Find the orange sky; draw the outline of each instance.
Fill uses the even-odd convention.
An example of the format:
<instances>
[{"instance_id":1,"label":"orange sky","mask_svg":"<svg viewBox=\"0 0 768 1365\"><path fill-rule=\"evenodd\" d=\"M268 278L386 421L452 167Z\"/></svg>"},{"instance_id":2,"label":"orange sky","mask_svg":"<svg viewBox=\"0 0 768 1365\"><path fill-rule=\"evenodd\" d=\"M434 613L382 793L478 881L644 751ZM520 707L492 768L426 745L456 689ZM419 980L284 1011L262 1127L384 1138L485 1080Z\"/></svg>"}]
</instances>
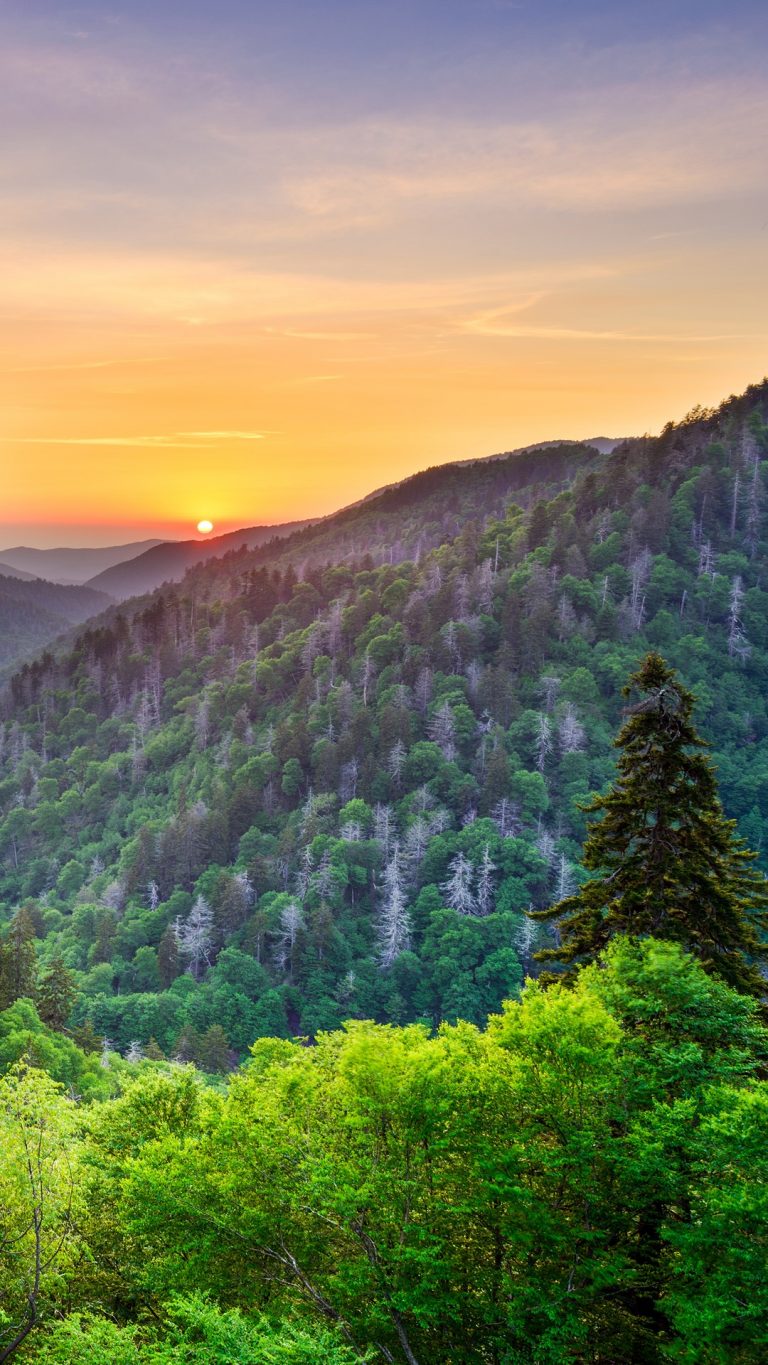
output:
<instances>
[{"instance_id":1,"label":"orange sky","mask_svg":"<svg viewBox=\"0 0 768 1365\"><path fill-rule=\"evenodd\" d=\"M101 542L153 535L186 536L202 516L223 529L324 513L428 464L481 455L548 438L639 433L761 379L766 369L765 82L747 51L732 51L707 30L661 49L643 45L581 50L585 80L572 80L564 47L556 96L540 86L513 48L475 51L472 83L457 54L449 70L374 106L362 83L342 111L310 94L292 105L232 70L213 70L201 44L168 65L165 34L144 35L144 49L99 30L35 32L11 23L0 58L0 83L15 120L15 140L3 188L0 239L0 457L3 485L0 544ZM479 80L504 73L495 99L475 99ZM442 81L468 98L446 102Z\"/></svg>"}]
</instances>

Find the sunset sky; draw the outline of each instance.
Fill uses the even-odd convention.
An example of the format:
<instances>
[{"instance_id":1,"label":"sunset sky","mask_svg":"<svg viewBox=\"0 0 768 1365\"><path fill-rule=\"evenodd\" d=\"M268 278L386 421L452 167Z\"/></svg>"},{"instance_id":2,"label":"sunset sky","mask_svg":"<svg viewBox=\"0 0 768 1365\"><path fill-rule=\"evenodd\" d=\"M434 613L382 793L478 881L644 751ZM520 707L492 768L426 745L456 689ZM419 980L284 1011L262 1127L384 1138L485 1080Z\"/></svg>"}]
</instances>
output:
<instances>
[{"instance_id":1,"label":"sunset sky","mask_svg":"<svg viewBox=\"0 0 768 1365\"><path fill-rule=\"evenodd\" d=\"M138 0L78 5L30 0L3 4L0 21L0 106L4 143L0 182L0 471L0 544L75 544L190 534L202 516L222 530L327 512L428 464L483 455L547 437L637 434L742 388L768 371L767 249L768 245L768 8L763 1L419 0Z\"/></svg>"}]
</instances>

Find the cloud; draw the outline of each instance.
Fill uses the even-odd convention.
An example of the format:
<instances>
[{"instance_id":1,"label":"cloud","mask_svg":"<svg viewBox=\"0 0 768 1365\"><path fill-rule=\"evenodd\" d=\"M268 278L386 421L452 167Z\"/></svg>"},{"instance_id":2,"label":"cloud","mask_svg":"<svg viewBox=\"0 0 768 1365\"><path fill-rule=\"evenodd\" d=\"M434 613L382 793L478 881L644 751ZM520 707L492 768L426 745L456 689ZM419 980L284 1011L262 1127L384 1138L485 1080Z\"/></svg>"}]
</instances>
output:
<instances>
[{"instance_id":1,"label":"cloud","mask_svg":"<svg viewBox=\"0 0 768 1365\"><path fill-rule=\"evenodd\" d=\"M360 338L377 332L364 324L398 314L433 314L437 318L457 308L478 307L518 293L521 306L530 306L533 296L578 283L615 278L622 270L617 263L577 260L543 264L532 263L501 272L444 275L425 270L416 278L378 278L373 272L350 278L342 273L255 271L247 260L178 257L168 253L114 250L98 252L58 247L49 251L18 240L0 246L0 264L6 313L17 311L34 317L59 319L69 328L75 321L134 322L144 341L147 327L186 331L187 308L194 305L198 322L214 326L237 323L261 330L266 341L274 338L276 326L283 335L327 339ZM339 332L321 325L316 332L312 319L339 323Z\"/></svg>"},{"instance_id":2,"label":"cloud","mask_svg":"<svg viewBox=\"0 0 768 1365\"><path fill-rule=\"evenodd\" d=\"M329 373L327 374L321 374L305 376L291 381L294 384L313 384L344 379L344 375L340 373Z\"/></svg>"},{"instance_id":3,"label":"cloud","mask_svg":"<svg viewBox=\"0 0 768 1365\"><path fill-rule=\"evenodd\" d=\"M113 446L166 449L215 449L214 441L258 441L275 432L231 430L211 430L207 431L183 431L160 435L64 437L17 437L18 444L89 446Z\"/></svg>"},{"instance_id":4,"label":"cloud","mask_svg":"<svg viewBox=\"0 0 768 1365\"><path fill-rule=\"evenodd\" d=\"M459 324L463 331L488 337L554 340L678 343L712 343L756 338L750 333L679 334L659 331L652 333L635 332L623 329L593 329L572 327L522 324L515 321L505 321L509 317L521 311L520 304L491 309L465 320Z\"/></svg>"},{"instance_id":5,"label":"cloud","mask_svg":"<svg viewBox=\"0 0 768 1365\"><path fill-rule=\"evenodd\" d=\"M286 90L212 71L207 53L191 48L164 65L155 49L148 54L106 45L64 47L19 40L0 49L0 106L17 130L7 153L0 200L5 230L47 244L69 242L105 249L135 247L234 259L261 244L274 244L282 269L289 249L314 274L313 256L338 237L363 244L377 235L379 250L401 257L405 239L414 263L429 261L436 229L448 236L456 232L459 212L478 225L485 215L504 212L514 221L549 210L577 214L694 206L753 191L765 178L768 98L762 73L753 72L747 54L737 66L731 53L718 64L716 50L665 43L569 50L562 40L532 56L511 50L463 59L455 52L442 72L461 92L462 116L426 82L422 100L393 88L390 117L374 117L362 88L352 110L339 98L311 108L306 98L288 99ZM198 324L207 318L191 299L178 313ZM368 255L366 264L375 271L379 257ZM482 86L483 101L471 97Z\"/></svg>"},{"instance_id":6,"label":"cloud","mask_svg":"<svg viewBox=\"0 0 768 1365\"><path fill-rule=\"evenodd\" d=\"M372 339L377 335L373 332L351 331L310 331L291 329L283 329L283 336L309 340L338 341Z\"/></svg>"},{"instance_id":7,"label":"cloud","mask_svg":"<svg viewBox=\"0 0 768 1365\"><path fill-rule=\"evenodd\" d=\"M105 446L166 449L213 449L213 446L191 441L179 441L173 436L149 435L131 436L65 437L15 437L15 444L70 446Z\"/></svg>"},{"instance_id":8,"label":"cloud","mask_svg":"<svg viewBox=\"0 0 768 1365\"><path fill-rule=\"evenodd\" d=\"M267 434L275 434L262 431L218 430L210 431L191 431L178 433L178 435L185 437L199 438L222 439L244 441L253 441L265 439Z\"/></svg>"},{"instance_id":9,"label":"cloud","mask_svg":"<svg viewBox=\"0 0 768 1365\"><path fill-rule=\"evenodd\" d=\"M763 85L720 80L688 83L678 90L638 89L631 82L577 98L572 108L547 110L539 101L539 119L514 121L443 118L398 122L364 122L353 129L325 129L313 139L312 167L295 166L281 186L285 201L308 220L323 227L334 220L340 230L356 231L443 203L467 203L477 211L504 203L517 213L525 209L550 208L579 213L603 209L626 210L705 203L728 193L750 192L767 162L761 131L768 120L768 94Z\"/></svg>"},{"instance_id":10,"label":"cloud","mask_svg":"<svg viewBox=\"0 0 768 1365\"><path fill-rule=\"evenodd\" d=\"M65 371L85 371L115 368L132 365L150 365L160 363L164 357L152 356L145 357L119 358L108 360L50 364L43 364L11 367L5 373L35 373Z\"/></svg>"}]
</instances>

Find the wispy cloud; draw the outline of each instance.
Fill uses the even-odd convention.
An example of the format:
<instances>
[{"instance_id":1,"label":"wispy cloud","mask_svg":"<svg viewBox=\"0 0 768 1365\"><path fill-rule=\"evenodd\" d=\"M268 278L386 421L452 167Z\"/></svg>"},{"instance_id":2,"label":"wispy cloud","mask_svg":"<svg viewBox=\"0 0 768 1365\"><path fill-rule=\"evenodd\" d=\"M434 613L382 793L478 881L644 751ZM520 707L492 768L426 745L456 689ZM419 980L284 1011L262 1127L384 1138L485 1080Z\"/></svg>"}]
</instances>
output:
<instances>
[{"instance_id":1,"label":"wispy cloud","mask_svg":"<svg viewBox=\"0 0 768 1365\"><path fill-rule=\"evenodd\" d=\"M174 436L150 435L130 436L65 437L53 436L38 437L30 436L15 438L15 444L69 446L106 446L157 449L213 449L212 445L196 441L180 441Z\"/></svg>"},{"instance_id":2,"label":"wispy cloud","mask_svg":"<svg viewBox=\"0 0 768 1365\"><path fill-rule=\"evenodd\" d=\"M106 446L169 449L214 449L217 441L261 441L274 432L230 430L211 430L207 431L186 431L157 435L117 435L78 437L66 436L29 436L17 438L17 443L35 445Z\"/></svg>"},{"instance_id":3,"label":"wispy cloud","mask_svg":"<svg viewBox=\"0 0 768 1365\"><path fill-rule=\"evenodd\" d=\"M296 385L307 384L317 384L332 381L337 381L343 379L344 375L340 373L329 373L325 374L319 374L300 377L290 382Z\"/></svg>"},{"instance_id":4,"label":"wispy cloud","mask_svg":"<svg viewBox=\"0 0 768 1365\"><path fill-rule=\"evenodd\" d=\"M4 372L17 374L30 373L41 373L65 371L86 371L117 368L135 365L151 365L160 363L165 357L153 356L120 358L97 361L91 361L51 364L41 364L22 366L16 366L9 368Z\"/></svg>"},{"instance_id":5,"label":"wispy cloud","mask_svg":"<svg viewBox=\"0 0 768 1365\"><path fill-rule=\"evenodd\" d=\"M288 328L282 330L282 334L288 337L309 340L316 340L337 342L341 341L373 339L377 334L373 332L353 331L311 331Z\"/></svg>"},{"instance_id":6,"label":"wispy cloud","mask_svg":"<svg viewBox=\"0 0 768 1365\"><path fill-rule=\"evenodd\" d=\"M265 431L175 431L168 435L27 435L15 439L17 445L125 445L148 449L183 450L214 450L216 441L264 441L269 433Z\"/></svg>"},{"instance_id":7,"label":"wispy cloud","mask_svg":"<svg viewBox=\"0 0 768 1365\"><path fill-rule=\"evenodd\" d=\"M465 61L461 116L446 102L403 108L395 97L388 117L373 116L361 91L354 112L331 100L319 110L297 103L276 109L275 92L260 84L213 78L206 55L198 50L168 65L88 44L62 49L33 43L8 43L0 52L0 116L5 105L20 130L8 155L2 202L4 223L39 237L62 242L172 244L175 249L229 254L265 241L300 255L338 235L364 238L401 223L408 224L410 249L428 259L433 236L418 227L448 204L477 216L500 205L516 216L527 207L577 213L703 204L724 193L747 193L765 176L766 152L762 130L768 120L768 97L763 76L745 56L718 69L711 50L672 45L660 36L658 44L573 52L557 45L530 58L510 50L484 62L497 73L480 108L468 99L482 74ZM461 63L455 57L454 80L462 78ZM392 255L403 249L395 234Z\"/></svg>"},{"instance_id":8,"label":"wispy cloud","mask_svg":"<svg viewBox=\"0 0 768 1365\"><path fill-rule=\"evenodd\" d=\"M516 322L513 315L521 311L519 304L486 311L468 319L459 324L465 331L487 337L579 341L653 342L674 344L683 343L711 343L743 340L748 336L753 340L758 339L751 333L678 334L674 332L657 331L653 333L620 329L602 329L528 324Z\"/></svg>"},{"instance_id":9,"label":"wispy cloud","mask_svg":"<svg viewBox=\"0 0 768 1365\"><path fill-rule=\"evenodd\" d=\"M269 434L273 434L275 432L231 430L212 430L208 431L191 431L177 433L182 437L218 439L245 441L256 441L264 439Z\"/></svg>"}]
</instances>

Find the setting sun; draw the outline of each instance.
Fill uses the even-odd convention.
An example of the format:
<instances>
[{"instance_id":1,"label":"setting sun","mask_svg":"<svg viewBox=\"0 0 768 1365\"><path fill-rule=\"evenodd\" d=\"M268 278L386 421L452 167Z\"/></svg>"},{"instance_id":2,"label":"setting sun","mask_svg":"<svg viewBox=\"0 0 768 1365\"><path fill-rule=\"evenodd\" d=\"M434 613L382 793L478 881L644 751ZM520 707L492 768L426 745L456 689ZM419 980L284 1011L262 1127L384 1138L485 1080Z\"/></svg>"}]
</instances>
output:
<instances>
[{"instance_id":1,"label":"setting sun","mask_svg":"<svg viewBox=\"0 0 768 1365\"><path fill-rule=\"evenodd\" d=\"M197 524L197 531L202 534L209 534L214 528L213 523L207 519L202 519Z\"/></svg>"}]
</instances>

